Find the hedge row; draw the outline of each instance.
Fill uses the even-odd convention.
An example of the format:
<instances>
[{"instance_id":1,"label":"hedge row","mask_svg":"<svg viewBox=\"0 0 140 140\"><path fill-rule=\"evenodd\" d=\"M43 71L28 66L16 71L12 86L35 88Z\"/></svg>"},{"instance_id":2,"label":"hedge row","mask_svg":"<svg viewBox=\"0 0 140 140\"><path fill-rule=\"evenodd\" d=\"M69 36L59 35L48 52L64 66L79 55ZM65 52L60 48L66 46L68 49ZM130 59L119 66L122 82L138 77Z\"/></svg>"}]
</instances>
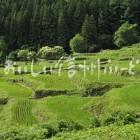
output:
<instances>
[{"instance_id":1,"label":"hedge row","mask_svg":"<svg viewBox=\"0 0 140 140\"><path fill-rule=\"evenodd\" d=\"M0 130L0 140L46 140L52 137L61 132L68 132L75 131L83 129L83 127L76 122L69 120L70 121L63 120L61 120L52 125L46 124L42 124L34 125L30 127L20 128L21 127L10 128L6 130Z\"/></svg>"},{"instance_id":2,"label":"hedge row","mask_svg":"<svg viewBox=\"0 0 140 140\"><path fill-rule=\"evenodd\" d=\"M72 95L73 93L74 92L70 90L66 90L54 89L37 89L35 92L35 98L37 99L46 97L50 96L54 96L65 95Z\"/></svg>"},{"instance_id":3,"label":"hedge row","mask_svg":"<svg viewBox=\"0 0 140 140\"><path fill-rule=\"evenodd\" d=\"M101 96L105 94L105 93L109 91L113 88L119 88L123 86L119 84L102 83L91 83L87 85L85 85L85 86L81 94L81 95L85 97L92 96Z\"/></svg>"}]
</instances>

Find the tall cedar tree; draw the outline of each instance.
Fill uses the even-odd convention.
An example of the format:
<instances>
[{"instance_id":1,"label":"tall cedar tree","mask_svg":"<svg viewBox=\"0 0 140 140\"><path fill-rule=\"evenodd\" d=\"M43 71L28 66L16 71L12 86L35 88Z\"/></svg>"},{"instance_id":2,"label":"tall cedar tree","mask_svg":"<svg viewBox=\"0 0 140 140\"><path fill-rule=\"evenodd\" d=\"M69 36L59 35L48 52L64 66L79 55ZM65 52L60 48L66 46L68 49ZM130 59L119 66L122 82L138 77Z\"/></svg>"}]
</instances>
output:
<instances>
[{"instance_id":1,"label":"tall cedar tree","mask_svg":"<svg viewBox=\"0 0 140 140\"><path fill-rule=\"evenodd\" d=\"M68 29L66 19L64 12L61 12L59 16L57 28L57 44L61 46L63 46L65 51L68 52L69 50L67 47L67 43L68 33Z\"/></svg>"},{"instance_id":2,"label":"tall cedar tree","mask_svg":"<svg viewBox=\"0 0 140 140\"><path fill-rule=\"evenodd\" d=\"M97 29L95 20L92 14L91 16L87 15L86 15L85 20L82 27L82 36L83 36L87 46L94 44L96 44L98 39L97 38L98 34L97 36Z\"/></svg>"},{"instance_id":3,"label":"tall cedar tree","mask_svg":"<svg viewBox=\"0 0 140 140\"><path fill-rule=\"evenodd\" d=\"M80 32L82 24L84 20L86 13L87 15L86 10L86 4L84 0L79 0L77 4L73 19L74 23L74 32L75 34L79 32Z\"/></svg>"}]
</instances>

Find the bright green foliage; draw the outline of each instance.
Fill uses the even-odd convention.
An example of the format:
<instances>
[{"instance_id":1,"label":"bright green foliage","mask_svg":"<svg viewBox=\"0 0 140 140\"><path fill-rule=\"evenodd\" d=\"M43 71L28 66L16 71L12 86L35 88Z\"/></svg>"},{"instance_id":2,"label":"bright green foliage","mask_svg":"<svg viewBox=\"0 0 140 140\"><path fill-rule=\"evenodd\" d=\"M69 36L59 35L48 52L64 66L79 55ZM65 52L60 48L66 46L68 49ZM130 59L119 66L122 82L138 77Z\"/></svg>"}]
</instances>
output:
<instances>
[{"instance_id":1,"label":"bright green foliage","mask_svg":"<svg viewBox=\"0 0 140 140\"><path fill-rule=\"evenodd\" d=\"M82 129L82 126L77 123L73 121L60 120L59 122L58 120L58 127L60 132L67 131L71 131L78 130Z\"/></svg>"},{"instance_id":2,"label":"bright green foliage","mask_svg":"<svg viewBox=\"0 0 140 140\"><path fill-rule=\"evenodd\" d=\"M109 117L108 115L104 120L103 118L103 125L107 126L110 125L114 124L122 126L122 125L133 124L138 123L139 122L139 118L137 116L134 112L130 113L131 112L126 112L116 111L118 112L114 112L110 114L109 113Z\"/></svg>"},{"instance_id":3,"label":"bright green foliage","mask_svg":"<svg viewBox=\"0 0 140 140\"><path fill-rule=\"evenodd\" d=\"M82 131L67 133L62 133L59 135L53 138L53 140L61 140L59 139L63 140L68 139L77 140L81 139L80 140L90 139L91 140L95 139L106 140L125 140L127 138L129 140L135 140L133 139L139 140L140 138L140 125L138 124L136 125L129 125L121 127L112 126L110 127L103 127L95 129L91 129Z\"/></svg>"},{"instance_id":4,"label":"bright green foliage","mask_svg":"<svg viewBox=\"0 0 140 140\"><path fill-rule=\"evenodd\" d=\"M22 61L32 60L35 59L36 53L37 52L26 50L20 50L19 52L18 50L17 57L18 59ZM12 54L11 53L11 55L12 55Z\"/></svg>"},{"instance_id":5,"label":"bright green foliage","mask_svg":"<svg viewBox=\"0 0 140 140\"><path fill-rule=\"evenodd\" d=\"M39 51L37 55L38 55L38 57L45 59L51 60L52 58L52 60L56 60L60 58L65 54L64 49L60 46L56 46L53 48L51 48L47 46L46 47L42 47Z\"/></svg>"},{"instance_id":6,"label":"bright green foliage","mask_svg":"<svg viewBox=\"0 0 140 140\"><path fill-rule=\"evenodd\" d=\"M0 139L3 140L11 139L11 137L14 139L22 140L26 139L31 140L35 139L37 140L46 139L61 140L71 139L72 140L83 140L91 139L109 140L107 139L116 140L125 140L126 138L126 136L128 140L135 140L133 139L139 140L140 138L140 126L139 124L133 125L129 125L121 127L115 126L107 127L103 127L95 129L82 130L78 131L66 132L58 133L59 131L59 129L55 128L55 127L44 124L40 125L37 125L31 126L27 128L14 128L10 129L7 131L6 132L0 131ZM54 136L53 138L49 138L52 136Z\"/></svg>"},{"instance_id":7,"label":"bright green foliage","mask_svg":"<svg viewBox=\"0 0 140 140\"><path fill-rule=\"evenodd\" d=\"M36 52L34 51L30 51L28 54L28 60L32 60L36 59Z\"/></svg>"},{"instance_id":8,"label":"bright green foliage","mask_svg":"<svg viewBox=\"0 0 140 140\"><path fill-rule=\"evenodd\" d=\"M29 50L20 50L18 53L18 58L23 61L26 61L28 57Z\"/></svg>"},{"instance_id":9,"label":"bright green foliage","mask_svg":"<svg viewBox=\"0 0 140 140\"><path fill-rule=\"evenodd\" d=\"M122 24L120 28L116 31L114 37L114 41L117 47L118 46L120 48L124 46L132 45L133 44L138 42L138 33L136 27L137 29L137 24L130 24L127 22L123 24Z\"/></svg>"},{"instance_id":10,"label":"bright green foliage","mask_svg":"<svg viewBox=\"0 0 140 140\"><path fill-rule=\"evenodd\" d=\"M81 34L76 34L70 41L70 46L74 52L82 53L86 51L86 49L85 42L83 36L79 35Z\"/></svg>"}]
</instances>

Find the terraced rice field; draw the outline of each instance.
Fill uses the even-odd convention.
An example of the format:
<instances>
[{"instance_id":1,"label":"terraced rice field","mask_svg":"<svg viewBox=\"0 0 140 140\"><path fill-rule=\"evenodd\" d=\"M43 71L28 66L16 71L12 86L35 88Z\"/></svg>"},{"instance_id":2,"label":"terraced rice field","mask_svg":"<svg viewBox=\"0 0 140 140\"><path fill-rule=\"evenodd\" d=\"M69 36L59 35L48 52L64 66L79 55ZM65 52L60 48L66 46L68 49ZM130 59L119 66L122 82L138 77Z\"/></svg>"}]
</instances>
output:
<instances>
[{"instance_id":1,"label":"terraced rice field","mask_svg":"<svg viewBox=\"0 0 140 140\"><path fill-rule=\"evenodd\" d=\"M91 63L96 64L96 60L100 57L103 62L108 58L112 58L112 64L109 65L108 63L101 64L101 67L117 65L120 67L128 67L130 59L135 56L135 58L139 58L140 47L134 48L126 48L121 50L109 51L103 51L99 53L93 54L74 54L73 57L75 57L76 72L73 78L68 78L69 70L65 68L69 65L67 60L63 60L63 64L62 71L61 75L58 75L58 71L55 73L45 75L41 74L36 77L34 77L30 74L15 75L11 73L8 75L4 75L4 69L0 67L0 99L2 96L2 94L8 98L8 103L4 105L0 105L0 124L2 127L1 129L9 126L31 126L34 124L47 123L53 123L62 119L76 121L84 126L88 126L96 113L101 112L97 115L100 117L107 115L112 112L120 110L125 111L133 111L139 114L140 110L140 93L139 95L140 87L140 77L139 73L140 69L140 64L137 64L134 70L138 74L133 76L120 74L104 74L102 69L100 75L100 79L98 79L98 73L97 69L93 71L93 73L89 70L86 71L85 78L83 68L79 69L78 66L82 64L85 59L88 67ZM83 97L82 95L87 85L92 83L94 87L94 83L102 84L121 84L122 86L118 88L112 88L102 96L94 97L95 96ZM46 97L41 99L34 98L35 96L36 90L47 91L45 90L55 91L65 90L69 93L71 91L74 93L61 96ZM43 60L36 63L34 67L35 71L39 71L45 65L50 66L55 65L56 61L45 61ZM18 62L18 66L24 67L24 62ZM127 58L126 54L130 54L129 59L125 59ZM30 62L27 67L30 68ZM4 122L8 122L7 124Z\"/></svg>"}]
</instances>

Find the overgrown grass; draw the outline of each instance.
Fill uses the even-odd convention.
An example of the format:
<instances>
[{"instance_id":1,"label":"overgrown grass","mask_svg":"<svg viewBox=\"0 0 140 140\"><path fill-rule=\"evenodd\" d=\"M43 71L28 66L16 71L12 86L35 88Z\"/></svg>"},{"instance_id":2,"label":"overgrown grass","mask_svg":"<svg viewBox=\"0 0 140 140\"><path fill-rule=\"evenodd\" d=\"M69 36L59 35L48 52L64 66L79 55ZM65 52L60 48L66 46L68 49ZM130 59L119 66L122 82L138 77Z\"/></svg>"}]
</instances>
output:
<instances>
[{"instance_id":1,"label":"overgrown grass","mask_svg":"<svg viewBox=\"0 0 140 140\"><path fill-rule=\"evenodd\" d=\"M90 119L92 116L90 113L85 110L84 111L84 106L93 99L91 98L85 98L77 96L60 96L56 97L51 97L45 98L41 100L36 101L36 106L34 108L34 112L39 115L39 114L46 116L46 120L47 118L49 122L55 122L57 120L72 120L78 122L82 125L89 125L90 121ZM39 117L41 116L37 116Z\"/></svg>"},{"instance_id":2,"label":"overgrown grass","mask_svg":"<svg viewBox=\"0 0 140 140\"><path fill-rule=\"evenodd\" d=\"M104 117L110 113L113 112L121 111L124 112L132 112L139 113L140 111L140 93L139 95L140 88L139 84L134 84L136 85L128 85L121 88L115 88L110 91L103 96L101 97L94 98L94 101L91 102L88 107L89 107L89 110L95 115L99 116Z\"/></svg>"},{"instance_id":3,"label":"overgrown grass","mask_svg":"<svg viewBox=\"0 0 140 140\"><path fill-rule=\"evenodd\" d=\"M7 93L9 97L19 98L24 97L28 97L32 94L32 90L30 90L30 89L19 84L11 83L4 81L0 81L0 90L2 90Z\"/></svg>"}]
</instances>

